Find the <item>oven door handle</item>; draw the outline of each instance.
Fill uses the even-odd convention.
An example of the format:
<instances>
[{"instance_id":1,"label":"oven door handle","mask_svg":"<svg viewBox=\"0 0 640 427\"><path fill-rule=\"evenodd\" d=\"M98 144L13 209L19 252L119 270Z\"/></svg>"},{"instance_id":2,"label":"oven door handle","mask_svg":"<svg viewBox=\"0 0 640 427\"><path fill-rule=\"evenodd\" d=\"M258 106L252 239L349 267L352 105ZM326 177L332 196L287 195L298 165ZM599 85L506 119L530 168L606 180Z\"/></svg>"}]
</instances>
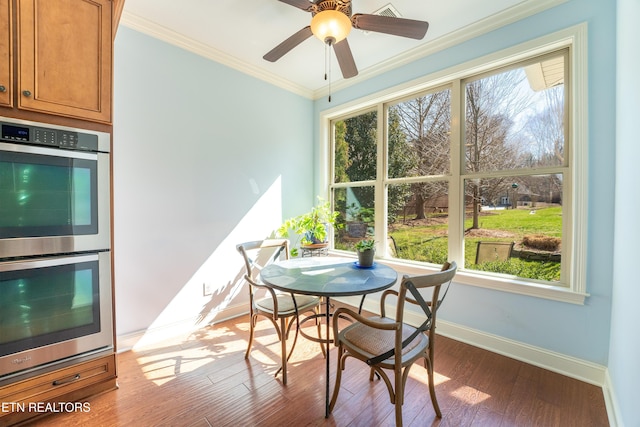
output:
<instances>
[{"instance_id":1,"label":"oven door handle","mask_svg":"<svg viewBox=\"0 0 640 427\"><path fill-rule=\"evenodd\" d=\"M63 256L44 258L23 259L19 260L11 260L3 262L0 262L0 272L14 271L28 269L49 267L91 261L95 261L99 259L99 255L96 253L91 253L89 254Z\"/></svg>"}]
</instances>

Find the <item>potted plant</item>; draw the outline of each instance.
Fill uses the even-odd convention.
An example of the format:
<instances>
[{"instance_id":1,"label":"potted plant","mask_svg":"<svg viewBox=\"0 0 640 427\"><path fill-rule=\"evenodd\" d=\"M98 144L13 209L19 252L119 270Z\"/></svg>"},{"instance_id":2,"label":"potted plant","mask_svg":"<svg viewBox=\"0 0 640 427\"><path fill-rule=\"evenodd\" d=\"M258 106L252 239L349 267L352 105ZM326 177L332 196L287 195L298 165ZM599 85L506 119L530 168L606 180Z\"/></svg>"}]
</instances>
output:
<instances>
[{"instance_id":1,"label":"potted plant","mask_svg":"<svg viewBox=\"0 0 640 427\"><path fill-rule=\"evenodd\" d=\"M328 244L328 226L335 226L339 213L331 210L330 203L318 197L319 203L308 212L286 220L277 230L277 234L282 237L288 238L290 229L301 238L301 246L309 246L313 245L317 247ZM292 247L291 252L292 256L297 256L298 251L296 247Z\"/></svg>"},{"instance_id":2,"label":"potted plant","mask_svg":"<svg viewBox=\"0 0 640 427\"><path fill-rule=\"evenodd\" d=\"M358 267L369 267L373 266L374 261L375 249L375 240L367 238L359 241L354 245L358 256Z\"/></svg>"}]
</instances>

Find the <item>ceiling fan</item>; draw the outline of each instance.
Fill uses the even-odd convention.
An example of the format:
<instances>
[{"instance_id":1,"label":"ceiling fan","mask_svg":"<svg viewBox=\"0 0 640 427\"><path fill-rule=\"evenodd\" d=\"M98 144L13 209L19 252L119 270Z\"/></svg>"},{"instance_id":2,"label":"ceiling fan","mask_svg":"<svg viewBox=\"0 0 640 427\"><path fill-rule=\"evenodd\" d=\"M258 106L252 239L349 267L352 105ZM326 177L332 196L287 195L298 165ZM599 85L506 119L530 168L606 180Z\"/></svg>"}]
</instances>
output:
<instances>
[{"instance_id":1,"label":"ceiling fan","mask_svg":"<svg viewBox=\"0 0 640 427\"><path fill-rule=\"evenodd\" d=\"M311 13L312 17L310 25L303 28L285 40L265 55L263 59L272 62L276 61L305 40L313 35L334 48L337 59L344 78L356 77L358 71L350 48L346 38L352 27L358 29L417 39L423 39L429 26L428 22L394 17L370 14L352 14L351 0L278 0L285 3Z\"/></svg>"}]
</instances>

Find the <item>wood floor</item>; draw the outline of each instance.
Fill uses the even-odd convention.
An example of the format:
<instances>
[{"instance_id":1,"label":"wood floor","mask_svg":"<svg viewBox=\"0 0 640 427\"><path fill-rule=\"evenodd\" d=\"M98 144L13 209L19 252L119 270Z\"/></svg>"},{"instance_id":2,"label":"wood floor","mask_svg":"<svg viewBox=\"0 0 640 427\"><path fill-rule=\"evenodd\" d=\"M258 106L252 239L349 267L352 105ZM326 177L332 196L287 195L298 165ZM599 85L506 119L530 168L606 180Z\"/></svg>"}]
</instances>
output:
<instances>
[{"instance_id":1,"label":"wood floor","mask_svg":"<svg viewBox=\"0 0 640 427\"><path fill-rule=\"evenodd\" d=\"M279 345L273 329L265 319L259 323L256 341L250 359L244 360L249 328L248 315L204 329L182 341L165 343L140 351L122 353L119 357L119 389L88 399L91 411L68 414L57 414L32 422L31 426L237 426L394 426L394 409L389 400L385 385L379 379L369 383L367 365L352 359L348 361L336 407L328 419L324 418L325 363L318 345L301 337L290 361L288 385L282 385L281 376L273 377L279 365ZM414 365L408 381L403 416L405 426L433 426L450 427L473 426L509 426L562 427L609 426L602 390L598 387L449 339L438 336L435 355L436 390L443 415L442 419L435 418L426 383L426 372L420 363ZM331 390L335 374L335 347L331 353Z\"/></svg>"}]
</instances>

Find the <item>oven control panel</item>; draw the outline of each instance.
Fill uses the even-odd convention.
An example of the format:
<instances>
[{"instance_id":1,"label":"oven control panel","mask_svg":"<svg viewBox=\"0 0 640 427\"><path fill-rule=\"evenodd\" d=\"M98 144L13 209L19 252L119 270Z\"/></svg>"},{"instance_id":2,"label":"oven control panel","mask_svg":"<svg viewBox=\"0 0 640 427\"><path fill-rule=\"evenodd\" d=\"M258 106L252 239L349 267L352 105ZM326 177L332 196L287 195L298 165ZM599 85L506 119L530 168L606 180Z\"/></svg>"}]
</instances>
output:
<instances>
[{"instance_id":1,"label":"oven control panel","mask_svg":"<svg viewBox=\"0 0 640 427\"><path fill-rule=\"evenodd\" d=\"M90 151L98 151L98 137L94 134L65 130L12 123L0 122L0 138L2 141L9 142L21 143L73 150Z\"/></svg>"}]
</instances>

